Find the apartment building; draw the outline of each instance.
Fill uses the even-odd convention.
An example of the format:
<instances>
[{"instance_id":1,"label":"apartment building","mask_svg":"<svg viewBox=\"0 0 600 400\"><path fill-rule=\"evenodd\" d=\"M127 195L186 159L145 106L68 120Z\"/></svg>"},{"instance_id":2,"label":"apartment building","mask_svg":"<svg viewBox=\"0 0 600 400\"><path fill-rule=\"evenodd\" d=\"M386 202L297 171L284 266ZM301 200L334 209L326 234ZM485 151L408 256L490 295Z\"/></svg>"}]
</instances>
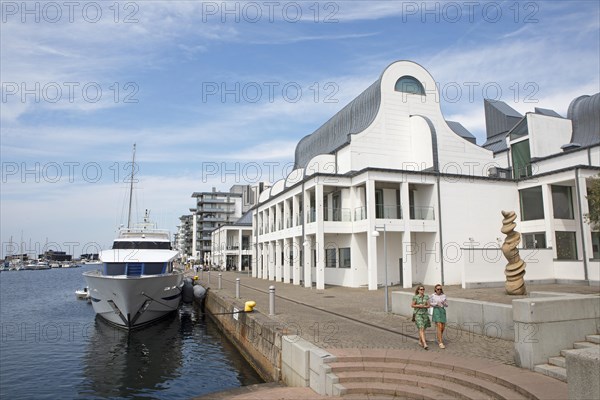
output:
<instances>
[{"instance_id":1,"label":"apartment building","mask_svg":"<svg viewBox=\"0 0 600 400\"><path fill-rule=\"evenodd\" d=\"M586 194L592 180L600 171L600 94L580 96L572 101L566 118L551 110L538 108L523 116L501 101L485 100L487 140L482 146L477 145L473 137L460 123L446 120L441 111L436 83L427 70L412 61L397 61L388 66L374 83L313 133L300 140L295 149L295 169L286 177L260 193L257 206L252 209L253 263L252 276L323 289L327 285L376 288L381 285L460 284L464 287L503 285L505 260L499 249L505 237L501 234L502 210L514 210L518 215L517 228L523 235L521 254L527 263L525 280L541 282L567 281L598 284L600 280L599 232L593 232L583 218L588 211Z\"/></svg>"}]
</instances>

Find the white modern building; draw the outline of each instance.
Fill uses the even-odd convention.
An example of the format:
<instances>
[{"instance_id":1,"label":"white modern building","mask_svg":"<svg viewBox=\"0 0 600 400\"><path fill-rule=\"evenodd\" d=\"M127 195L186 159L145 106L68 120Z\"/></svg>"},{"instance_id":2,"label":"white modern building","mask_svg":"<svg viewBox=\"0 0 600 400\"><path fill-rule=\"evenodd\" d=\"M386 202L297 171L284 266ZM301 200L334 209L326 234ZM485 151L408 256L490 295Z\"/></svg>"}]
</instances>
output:
<instances>
[{"instance_id":1,"label":"white modern building","mask_svg":"<svg viewBox=\"0 0 600 400\"><path fill-rule=\"evenodd\" d=\"M572 102L566 119L550 110L538 109L523 116L501 101L485 101L487 142L479 147L470 133L458 123L445 120L440 108L439 97L434 79L422 66L409 61L398 61L388 66L373 84L319 128L298 143L295 153L295 170L260 194L259 203L253 210L253 276L323 289L327 285L376 288L382 285L400 284L405 288L417 284L503 285L505 261L498 249L503 240L501 210L514 210L518 213L517 228L523 235L521 254L527 263L525 279L543 282L578 281L592 284L600 282L599 232L592 232L581 216L588 212L586 192L592 178L600 172L600 94L579 97Z\"/></svg>"},{"instance_id":2,"label":"white modern building","mask_svg":"<svg viewBox=\"0 0 600 400\"><path fill-rule=\"evenodd\" d=\"M212 250L211 257L212 263L221 269L226 270L249 271L252 266L252 249L253 245L252 238L252 212L247 212L237 221L233 223L223 225L216 229L212 233Z\"/></svg>"},{"instance_id":3,"label":"white modern building","mask_svg":"<svg viewBox=\"0 0 600 400\"><path fill-rule=\"evenodd\" d=\"M193 234L193 216L190 214L186 215L182 215L179 219L181 224L177 226L177 232L175 235L175 248L180 254L185 261L187 261L187 258L191 256L192 252Z\"/></svg>"}]
</instances>

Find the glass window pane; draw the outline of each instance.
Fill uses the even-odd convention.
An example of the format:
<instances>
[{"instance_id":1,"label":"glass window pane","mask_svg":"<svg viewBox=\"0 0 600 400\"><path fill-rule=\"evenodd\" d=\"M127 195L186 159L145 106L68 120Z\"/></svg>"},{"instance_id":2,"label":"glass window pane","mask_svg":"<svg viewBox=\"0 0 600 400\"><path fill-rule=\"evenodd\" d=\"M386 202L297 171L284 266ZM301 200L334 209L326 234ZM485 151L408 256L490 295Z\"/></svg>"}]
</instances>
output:
<instances>
[{"instance_id":1,"label":"glass window pane","mask_svg":"<svg viewBox=\"0 0 600 400\"><path fill-rule=\"evenodd\" d=\"M340 256L340 263L339 267L342 268L350 268L351 261L350 260L350 248L342 248L339 250Z\"/></svg>"},{"instance_id":2,"label":"glass window pane","mask_svg":"<svg viewBox=\"0 0 600 400\"><path fill-rule=\"evenodd\" d=\"M336 266L336 249L326 249L326 268L335 268Z\"/></svg>"},{"instance_id":3,"label":"glass window pane","mask_svg":"<svg viewBox=\"0 0 600 400\"><path fill-rule=\"evenodd\" d=\"M572 194L571 187L565 186L552 185L551 188L552 192L553 210L554 218L559 219L574 219L574 216L572 202Z\"/></svg>"},{"instance_id":4,"label":"glass window pane","mask_svg":"<svg viewBox=\"0 0 600 400\"><path fill-rule=\"evenodd\" d=\"M542 219L544 219L543 200L542 194L542 190L541 186L525 189L519 191L521 208L521 219L524 221Z\"/></svg>"},{"instance_id":5,"label":"glass window pane","mask_svg":"<svg viewBox=\"0 0 600 400\"><path fill-rule=\"evenodd\" d=\"M421 95L425 96L425 91L423 86L420 81L415 78L411 76L406 75L399 78L395 85L395 91L413 94Z\"/></svg>"},{"instance_id":6,"label":"glass window pane","mask_svg":"<svg viewBox=\"0 0 600 400\"><path fill-rule=\"evenodd\" d=\"M530 153L529 140L525 140L511 145L511 150L513 166L513 174L515 179L532 175L531 158Z\"/></svg>"},{"instance_id":7,"label":"glass window pane","mask_svg":"<svg viewBox=\"0 0 600 400\"><path fill-rule=\"evenodd\" d=\"M592 240L592 245L593 259L600 259L600 232L591 232Z\"/></svg>"},{"instance_id":8,"label":"glass window pane","mask_svg":"<svg viewBox=\"0 0 600 400\"><path fill-rule=\"evenodd\" d=\"M574 232L566 232L556 231L556 237L557 259L560 260L577 260L576 236Z\"/></svg>"}]
</instances>

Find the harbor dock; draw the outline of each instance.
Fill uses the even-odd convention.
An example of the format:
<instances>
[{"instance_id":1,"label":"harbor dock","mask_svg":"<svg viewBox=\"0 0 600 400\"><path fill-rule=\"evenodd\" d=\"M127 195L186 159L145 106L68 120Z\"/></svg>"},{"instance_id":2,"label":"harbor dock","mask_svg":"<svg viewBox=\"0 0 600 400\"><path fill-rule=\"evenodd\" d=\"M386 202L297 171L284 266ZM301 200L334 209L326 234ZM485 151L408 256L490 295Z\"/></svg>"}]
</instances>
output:
<instances>
[{"instance_id":1,"label":"harbor dock","mask_svg":"<svg viewBox=\"0 0 600 400\"><path fill-rule=\"evenodd\" d=\"M360 382L373 378L377 371L386 371L388 384L382 372L376 393L389 389L386 393L398 398L411 397L418 392L434 396L436 391L427 387L442 385L449 398L455 390L468 398L487 398L489 393L506 391L505 395L513 398L562 399L567 398L567 384L556 379L515 366L514 342L455 329L449 323L445 335L446 349L440 349L435 341L435 331L433 327L426 330L430 350L426 351L419 346L417 332L413 323L407 318L384 310L384 288L370 291L365 288L327 287L321 290L250 277L247 273L204 271L196 274L201 284L209 289L206 304L206 311L255 367L268 383L204 396L198 399L228 398L237 399L316 399L337 397L320 394L308 387L308 374L314 374L313 366L306 366L306 376L290 370L288 357L282 357L283 348L307 357L318 355L326 361L319 368L329 371L333 368L342 382ZM446 286L445 291L450 303L456 298L495 302L510 302L511 298L502 294L503 288L483 288L464 290L457 286ZM587 294L598 294L598 288L592 285L533 285L534 290ZM356 384L348 383L340 394L347 398L365 398L364 390L374 383ZM242 310L245 301L256 301L254 312L248 314L232 314L230 310ZM275 302L273 311L269 296L270 288L275 288ZM328 377L323 377L323 384L338 390L337 382L327 382ZM446 376L443 380L432 369L443 369ZM412 291L392 286L389 291ZM295 382L299 387L286 386L282 382ZM239 298L236 298L236 282L239 278ZM433 287L427 287L427 294L432 291ZM477 383L461 384L469 380ZM411 387L420 389L411 393ZM475 375L482 375L482 379L476 379Z\"/></svg>"}]
</instances>

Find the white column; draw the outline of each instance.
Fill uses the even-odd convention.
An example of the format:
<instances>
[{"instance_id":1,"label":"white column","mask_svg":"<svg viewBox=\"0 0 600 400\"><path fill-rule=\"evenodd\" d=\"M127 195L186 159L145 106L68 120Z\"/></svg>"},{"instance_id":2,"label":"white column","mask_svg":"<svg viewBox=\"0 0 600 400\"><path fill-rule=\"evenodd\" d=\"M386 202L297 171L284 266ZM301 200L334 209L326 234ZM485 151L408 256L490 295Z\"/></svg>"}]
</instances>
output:
<instances>
[{"instance_id":1,"label":"white column","mask_svg":"<svg viewBox=\"0 0 600 400\"><path fill-rule=\"evenodd\" d=\"M545 233L546 237L546 243L547 247L553 248L554 254L554 258L556 258L556 246L554 245L555 237L555 230L553 222L554 217L553 214L553 206L551 189L551 185L545 184L541 185L542 191L542 195L544 214Z\"/></svg>"},{"instance_id":2,"label":"white column","mask_svg":"<svg viewBox=\"0 0 600 400\"><path fill-rule=\"evenodd\" d=\"M403 288L412 288L412 277L413 255L415 251L415 245L412 241L412 235L410 221L410 207L409 186L409 182L403 182L400 187L401 193L401 201L402 217L404 225L404 232L402 236L403 282Z\"/></svg>"},{"instance_id":3,"label":"white column","mask_svg":"<svg viewBox=\"0 0 600 400\"><path fill-rule=\"evenodd\" d=\"M312 286L312 280L311 273L312 265L311 259L312 261L312 240L308 236L305 238L304 253L304 286L308 288Z\"/></svg>"},{"instance_id":4,"label":"white column","mask_svg":"<svg viewBox=\"0 0 600 400\"><path fill-rule=\"evenodd\" d=\"M237 251L238 255L238 261L237 270L242 272L242 229L240 228L238 232L238 247Z\"/></svg>"},{"instance_id":5,"label":"white column","mask_svg":"<svg viewBox=\"0 0 600 400\"><path fill-rule=\"evenodd\" d=\"M367 273L368 277L368 290L377 290L378 278L377 240L372 234L375 228L376 222L375 190L375 182L369 178L366 182L366 206L368 223L367 242L368 264L368 269Z\"/></svg>"},{"instance_id":6,"label":"white column","mask_svg":"<svg viewBox=\"0 0 600 400\"><path fill-rule=\"evenodd\" d=\"M268 275L269 269L269 242L263 242L263 256L261 264L262 266L262 275L263 279L268 279L269 277L269 273Z\"/></svg>"},{"instance_id":7,"label":"white column","mask_svg":"<svg viewBox=\"0 0 600 400\"><path fill-rule=\"evenodd\" d=\"M290 253L292 249L292 239L288 238L283 239L283 258L282 262L283 274L283 279L284 283L290 283L291 276L290 271Z\"/></svg>"},{"instance_id":8,"label":"white column","mask_svg":"<svg viewBox=\"0 0 600 400\"><path fill-rule=\"evenodd\" d=\"M268 279L271 280L275 280L275 265L276 261L275 256L276 249L275 248L275 242L273 241L269 241L268 246L268 255L269 253L268 262Z\"/></svg>"},{"instance_id":9,"label":"white column","mask_svg":"<svg viewBox=\"0 0 600 400\"><path fill-rule=\"evenodd\" d=\"M575 180L576 188L575 187L572 194L574 202L578 203L574 211L575 219L583 218L584 215L589 213L589 205L586 198L587 194L587 189L586 176L579 170L579 178ZM589 260L593 258L593 253L591 233L591 225L583 221L582 225L583 227L581 234L582 234L581 242L582 248L586 250L580 252L583 260L584 254L587 260L584 260L584 267L590 268L590 264ZM580 197L578 202L577 201L577 191L579 191ZM590 279L589 270L588 271L588 279Z\"/></svg>"},{"instance_id":10,"label":"white column","mask_svg":"<svg viewBox=\"0 0 600 400\"><path fill-rule=\"evenodd\" d=\"M274 242L275 244L274 248L275 254L275 259L274 257L275 265L275 278L277 282L281 282L282 278L282 269L283 264L282 249L282 241L278 239Z\"/></svg>"},{"instance_id":11,"label":"white column","mask_svg":"<svg viewBox=\"0 0 600 400\"><path fill-rule=\"evenodd\" d=\"M325 255L324 222L323 197L323 186L321 183L317 183L315 193L316 242L317 255L316 260L316 288L322 291L325 287Z\"/></svg>"},{"instance_id":12,"label":"white column","mask_svg":"<svg viewBox=\"0 0 600 400\"><path fill-rule=\"evenodd\" d=\"M294 236L292 240L293 252L293 266L292 281L294 285L300 285L300 252L302 248L301 238Z\"/></svg>"}]
</instances>

